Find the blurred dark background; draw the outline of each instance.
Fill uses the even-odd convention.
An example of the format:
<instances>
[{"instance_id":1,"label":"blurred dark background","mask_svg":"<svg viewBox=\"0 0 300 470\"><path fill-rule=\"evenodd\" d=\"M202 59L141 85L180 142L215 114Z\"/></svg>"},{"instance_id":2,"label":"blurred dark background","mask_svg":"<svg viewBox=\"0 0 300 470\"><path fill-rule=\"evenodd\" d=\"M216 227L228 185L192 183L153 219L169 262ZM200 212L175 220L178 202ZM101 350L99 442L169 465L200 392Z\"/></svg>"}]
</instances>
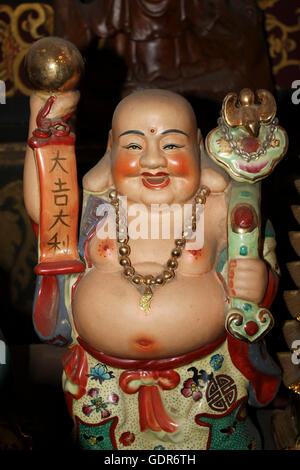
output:
<instances>
[{"instance_id":1,"label":"blurred dark background","mask_svg":"<svg viewBox=\"0 0 300 470\"><path fill-rule=\"evenodd\" d=\"M293 103L293 82L300 79L300 9L298 0L230 0L210 1L184 0L185 14L178 12L180 1L165 2L166 12L162 11L161 20L135 0L120 2L112 0L84 0L12 2L0 2L0 79L6 83L6 104L0 104L0 242L0 287L1 297L0 328L12 353L12 359L19 364L20 374L24 381L28 372L28 357L32 354L26 345L31 345L39 352L40 342L33 329L31 315L35 280L33 269L37 261L36 246L30 222L24 208L22 189L22 177L28 127L30 86L24 71L24 57L31 44L42 36L57 35L73 41L80 49L85 61L86 71L80 86L81 96L76 121L78 174L79 180L103 155L114 108L122 96L139 87L168 88L184 94L193 105L204 136L216 125L223 97L230 91L238 91L246 85L254 89L267 88L273 92L277 101L279 122L287 131L290 143L287 155L262 185L263 212L271 219L276 232L278 244L277 255L282 274L279 291L271 310L277 323L266 339L268 348L275 360L277 352L288 350L282 332L283 323L291 318L283 298L283 291L297 289L285 263L298 260L289 240L289 232L300 230L290 206L299 204L299 193L294 182L300 178L299 160L300 138L300 104ZM53 435L49 430L45 444L45 436L37 439L40 447L51 445ZM34 426L27 415L23 424L28 432L34 432ZM58 365L62 353L47 353ZM64 408L60 398L49 407ZM44 392L40 392L36 406L42 406ZM59 387L54 370L52 377L54 386Z\"/></svg>"}]
</instances>

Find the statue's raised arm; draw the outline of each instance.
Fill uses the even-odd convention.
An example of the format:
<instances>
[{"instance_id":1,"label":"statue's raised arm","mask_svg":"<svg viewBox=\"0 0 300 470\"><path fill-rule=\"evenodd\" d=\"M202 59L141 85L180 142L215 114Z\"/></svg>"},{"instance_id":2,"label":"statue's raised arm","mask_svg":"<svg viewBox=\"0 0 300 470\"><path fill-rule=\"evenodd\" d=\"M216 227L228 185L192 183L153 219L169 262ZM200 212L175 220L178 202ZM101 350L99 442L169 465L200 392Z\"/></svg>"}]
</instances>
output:
<instances>
[{"instance_id":1,"label":"statue's raised arm","mask_svg":"<svg viewBox=\"0 0 300 470\"><path fill-rule=\"evenodd\" d=\"M24 172L24 197L26 209L34 224L39 226L39 263L35 270L36 274L64 274L81 271L84 266L78 259L77 250L78 192L75 152L75 135L71 132L68 120L75 111L79 98L79 93L76 88L83 69L83 60L78 50L70 42L57 38L46 38L36 42L32 47L26 59L26 64L28 76L35 90L30 99L30 116L28 145L26 153Z\"/></svg>"},{"instance_id":2,"label":"statue's raised arm","mask_svg":"<svg viewBox=\"0 0 300 470\"><path fill-rule=\"evenodd\" d=\"M60 345L68 343L71 339L71 325L68 315L70 304L66 297L66 283L71 275L85 271L85 265L78 256L77 243L77 235L79 200L75 152L75 134L70 130L69 119L75 113L80 94L76 88L83 70L83 60L78 50L69 42L58 38L52 37L41 39L34 43L26 57L26 66L28 77L33 87L34 91L30 98L30 117L28 139L24 170L24 202L38 240L38 263L34 270L37 275L36 290L33 307L33 321L36 332L42 341Z\"/></svg>"}]
</instances>

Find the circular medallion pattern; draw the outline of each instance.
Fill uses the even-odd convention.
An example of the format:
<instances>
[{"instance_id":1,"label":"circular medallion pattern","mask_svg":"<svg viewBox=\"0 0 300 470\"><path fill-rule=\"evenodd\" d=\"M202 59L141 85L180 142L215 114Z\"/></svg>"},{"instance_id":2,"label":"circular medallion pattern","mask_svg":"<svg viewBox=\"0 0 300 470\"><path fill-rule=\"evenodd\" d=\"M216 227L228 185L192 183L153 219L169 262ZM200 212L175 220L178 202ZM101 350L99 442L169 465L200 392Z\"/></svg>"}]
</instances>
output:
<instances>
[{"instance_id":1,"label":"circular medallion pattern","mask_svg":"<svg viewBox=\"0 0 300 470\"><path fill-rule=\"evenodd\" d=\"M220 412L226 412L232 405L236 401L237 393L237 388L233 379L229 376L224 374L220 374L213 378L209 383L207 389L206 396L207 402L210 408L215 411Z\"/></svg>"}]
</instances>

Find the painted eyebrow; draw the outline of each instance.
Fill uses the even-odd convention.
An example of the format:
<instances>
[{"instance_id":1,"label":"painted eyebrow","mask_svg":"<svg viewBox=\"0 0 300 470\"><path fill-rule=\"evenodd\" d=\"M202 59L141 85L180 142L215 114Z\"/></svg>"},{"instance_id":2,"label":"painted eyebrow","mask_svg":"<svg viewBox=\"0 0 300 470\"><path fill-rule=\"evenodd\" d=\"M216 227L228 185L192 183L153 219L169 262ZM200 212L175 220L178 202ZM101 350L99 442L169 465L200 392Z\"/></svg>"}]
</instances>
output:
<instances>
[{"instance_id":1,"label":"painted eyebrow","mask_svg":"<svg viewBox=\"0 0 300 470\"><path fill-rule=\"evenodd\" d=\"M144 136L145 135L142 131L136 130L130 130L126 131L120 134L119 137L129 134L136 134Z\"/></svg>"},{"instance_id":2,"label":"painted eyebrow","mask_svg":"<svg viewBox=\"0 0 300 470\"><path fill-rule=\"evenodd\" d=\"M188 137L188 134L183 131L179 129L170 129L163 131L161 134L163 135L169 133L179 133L184 135Z\"/></svg>"}]
</instances>

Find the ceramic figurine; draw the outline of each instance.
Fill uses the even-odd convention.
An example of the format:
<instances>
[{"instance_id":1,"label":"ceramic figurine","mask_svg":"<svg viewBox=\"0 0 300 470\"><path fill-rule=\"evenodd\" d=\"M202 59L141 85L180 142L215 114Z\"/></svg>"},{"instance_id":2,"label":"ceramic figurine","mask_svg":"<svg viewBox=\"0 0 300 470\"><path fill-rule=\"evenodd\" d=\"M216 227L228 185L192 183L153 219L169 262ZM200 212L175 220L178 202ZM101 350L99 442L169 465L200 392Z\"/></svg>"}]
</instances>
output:
<instances>
[{"instance_id":1,"label":"ceramic figurine","mask_svg":"<svg viewBox=\"0 0 300 470\"><path fill-rule=\"evenodd\" d=\"M280 382L280 371L267 354L262 338L272 326L273 318L268 310L276 293L279 271L276 264L274 232L270 222L265 223L260 214L259 181L271 171L286 151L287 137L275 120L276 106L273 97L266 91L243 90L239 97L230 93L225 99L219 126L207 136L206 149L192 107L183 97L170 91L153 89L138 91L124 98L115 109L105 155L83 178L83 199L81 223L77 240L78 195L73 133L66 122L75 109L80 95L75 89L82 65L80 58L69 43L53 38L36 42L27 59L28 74L37 89L31 97L31 116L24 174L25 203L38 237L39 249L38 277L33 316L35 328L42 341L60 345L68 344L68 351L63 360L64 369L62 382L68 408L73 419L77 443L83 449L153 450L260 449L260 437L247 416L247 404L260 407L268 404L274 398ZM166 215L170 221L168 235L164 234ZM174 219L183 221L178 234Z\"/></svg>"}]
</instances>

